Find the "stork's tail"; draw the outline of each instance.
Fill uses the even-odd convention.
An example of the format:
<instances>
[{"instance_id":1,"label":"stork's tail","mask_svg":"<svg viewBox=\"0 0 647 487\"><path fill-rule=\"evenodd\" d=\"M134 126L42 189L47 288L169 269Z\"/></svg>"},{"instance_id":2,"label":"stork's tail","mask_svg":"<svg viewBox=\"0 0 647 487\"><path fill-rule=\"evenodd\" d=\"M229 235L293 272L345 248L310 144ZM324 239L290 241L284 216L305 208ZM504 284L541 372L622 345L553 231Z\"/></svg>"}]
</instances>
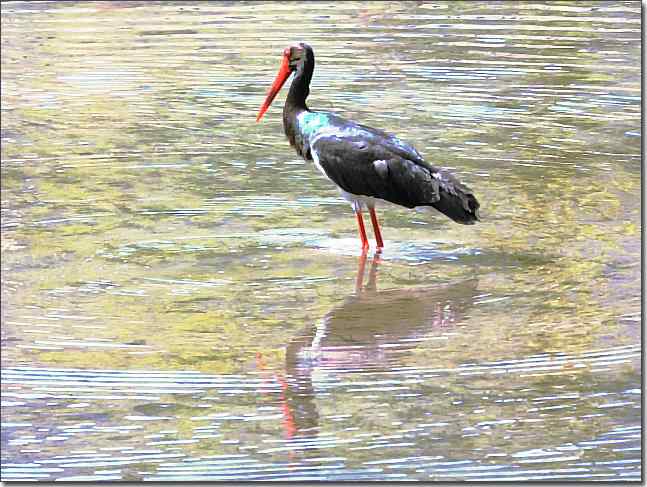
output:
<instances>
[{"instance_id":1,"label":"stork's tail","mask_svg":"<svg viewBox=\"0 0 647 487\"><path fill-rule=\"evenodd\" d=\"M433 178L438 182L438 191L436 200L428 204L456 222L463 224L472 224L480 220L479 213L479 209L480 205L470 188L461 183L455 176L444 170L440 170L432 174Z\"/></svg>"}]
</instances>

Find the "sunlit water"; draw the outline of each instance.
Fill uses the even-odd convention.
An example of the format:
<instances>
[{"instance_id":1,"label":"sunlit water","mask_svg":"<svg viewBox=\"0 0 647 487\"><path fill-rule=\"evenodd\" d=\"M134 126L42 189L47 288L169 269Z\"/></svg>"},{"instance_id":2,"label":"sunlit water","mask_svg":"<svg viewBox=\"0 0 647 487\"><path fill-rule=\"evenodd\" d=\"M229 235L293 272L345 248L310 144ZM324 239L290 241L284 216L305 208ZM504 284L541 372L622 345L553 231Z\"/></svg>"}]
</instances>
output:
<instances>
[{"instance_id":1,"label":"sunlit water","mask_svg":"<svg viewBox=\"0 0 647 487\"><path fill-rule=\"evenodd\" d=\"M216 480L239 479L348 480L479 480L640 479L640 461L640 4L636 2L236 3L160 4L125 2L69 3L2 3L2 480ZM380 207L386 246L383 254L361 258L351 209L312 165L298 158L281 133L281 94L260 125L253 121L287 44L300 40L310 42L318 58L309 104L397 133L417 147L432 163L450 168L475 190L482 204L482 224L462 227L437 214Z\"/></svg>"}]
</instances>

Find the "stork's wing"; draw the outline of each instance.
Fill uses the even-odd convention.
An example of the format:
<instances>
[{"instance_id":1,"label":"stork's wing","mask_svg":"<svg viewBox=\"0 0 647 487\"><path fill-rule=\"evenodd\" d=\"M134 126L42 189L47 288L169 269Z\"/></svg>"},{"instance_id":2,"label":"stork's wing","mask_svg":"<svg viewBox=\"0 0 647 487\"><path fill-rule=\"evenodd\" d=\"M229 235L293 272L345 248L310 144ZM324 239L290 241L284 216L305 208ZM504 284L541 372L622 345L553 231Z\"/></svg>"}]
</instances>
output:
<instances>
[{"instance_id":1,"label":"stork's wing","mask_svg":"<svg viewBox=\"0 0 647 487\"><path fill-rule=\"evenodd\" d=\"M415 148L394 135L375 128L344 119L331 113L328 113L330 124L341 128L363 138L367 142L372 145L378 145L392 153L402 158L416 163L423 166L429 166Z\"/></svg>"},{"instance_id":2,"label":"stork's wing","mask_svg":"<svg viewBox=\"0 0 647 487\"><path fill-rule=\"evenodd\" d=\"M360 131L339 132L327 134L323 133L313 138L310 150L313 158L331 180L348 193L379 198L410 208L422 205L428 205L439 200L439 181L435 175L437 170L423 161L419 154L411 147L402 143L396 138L387 134L382 135L377 131L360 126Z\"/></svg>"}]
</instances>

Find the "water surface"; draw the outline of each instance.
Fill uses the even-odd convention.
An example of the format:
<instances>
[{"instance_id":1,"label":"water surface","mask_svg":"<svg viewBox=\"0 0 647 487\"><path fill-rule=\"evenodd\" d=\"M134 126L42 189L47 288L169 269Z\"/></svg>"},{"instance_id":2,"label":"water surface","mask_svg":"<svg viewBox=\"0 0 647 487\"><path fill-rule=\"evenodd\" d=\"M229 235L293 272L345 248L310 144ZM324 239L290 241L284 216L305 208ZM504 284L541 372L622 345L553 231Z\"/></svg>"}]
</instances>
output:
<instances>
[{"instance_id":1,"label":"water surface","mask_svg":"<svg viewBox=\"0 0 647 487\"><path fill-rule=\"evenodd\" d=\"M637 480L641 477L640 252L640 4L636 2L168 3L111 2L39 3L5 2L2 7L2 480L408 480ZM399 134L434 164L452 169L480 197L483 223L461 227L438 214L380 207L386 249L362 258L351 209L327 180L291 150L281 130L282 93L259 125L253 121L287 44L303 40L314 46L317 62L309 104Z\"/></svg>"}]
</instances>

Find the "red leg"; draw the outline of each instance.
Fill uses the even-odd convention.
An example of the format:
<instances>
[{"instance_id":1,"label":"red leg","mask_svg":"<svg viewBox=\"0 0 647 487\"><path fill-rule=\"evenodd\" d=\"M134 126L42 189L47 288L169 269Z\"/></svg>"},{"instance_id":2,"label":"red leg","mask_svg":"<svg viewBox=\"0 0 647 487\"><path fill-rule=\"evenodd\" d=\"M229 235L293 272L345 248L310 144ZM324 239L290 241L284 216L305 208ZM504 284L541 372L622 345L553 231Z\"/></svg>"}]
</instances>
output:
<instances>
[{"instance_id":1,"label":"red leg","mask_svg":"<svg viewBox=\"0 0 647 487\"><path fill-rule=\"evenodd\" d=\"M359 226L360 236L362 243L362 248L364 249L368 249L369 245L369 243L366 234L363 218L361 211L357 211L356 213L358 225Z\"/></svg>"},{"instance_id":2,"label":"red leg","mask_svg":"<svg viewBox=\"0 0 647 487\"><path fill-rule=\"evenodd\" d=\"M379 225L375 211L373 207L370 207L369 209L375 236L378 249L384 248L384 246Z\"/></svg>"}]
</instances>

